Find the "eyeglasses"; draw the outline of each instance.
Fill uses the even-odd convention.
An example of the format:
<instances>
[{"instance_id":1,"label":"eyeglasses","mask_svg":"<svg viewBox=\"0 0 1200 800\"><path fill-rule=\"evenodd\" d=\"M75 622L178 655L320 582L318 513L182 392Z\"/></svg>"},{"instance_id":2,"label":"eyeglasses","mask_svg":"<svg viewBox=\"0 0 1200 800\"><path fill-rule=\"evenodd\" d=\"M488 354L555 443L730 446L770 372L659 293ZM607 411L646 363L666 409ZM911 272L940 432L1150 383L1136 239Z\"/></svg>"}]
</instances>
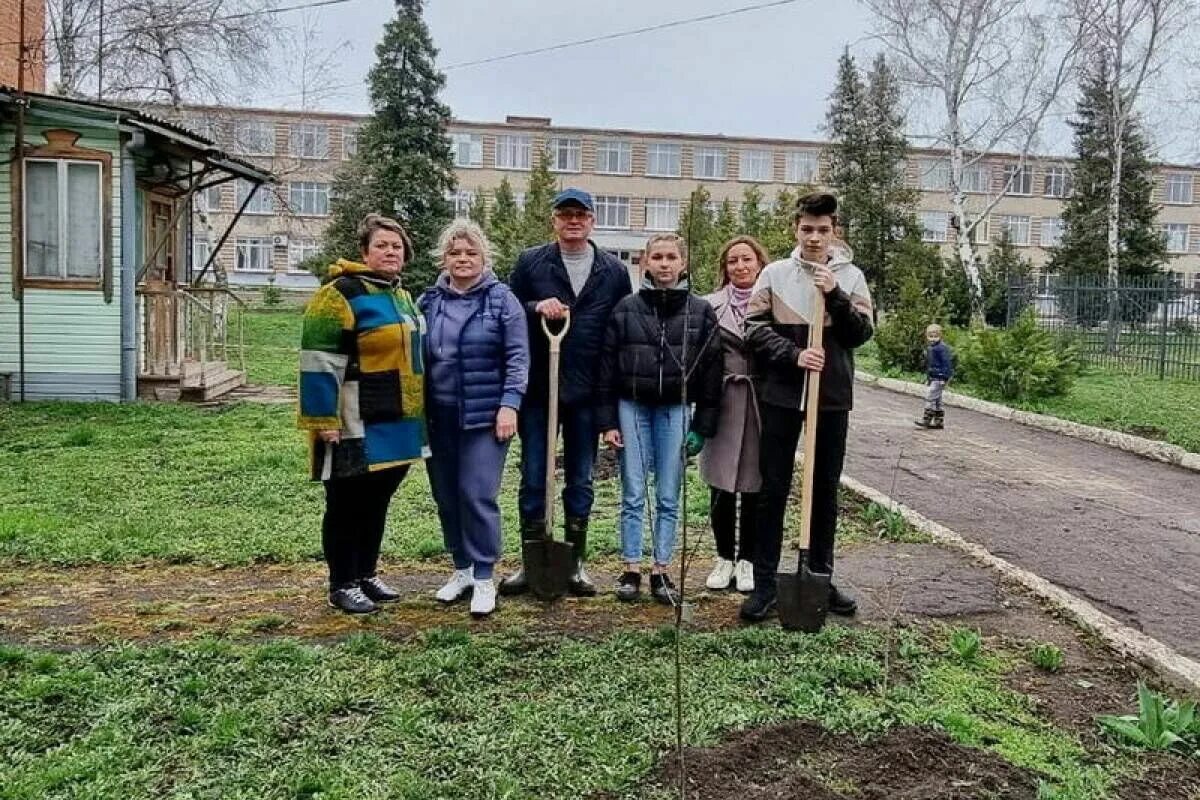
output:
<instances>
[{"instance_id":1,"label":"eyeglasses","mask_svg":"<svg viewBox=\"0 0 1200 800\"><path fill-rule=\"evenodd\" d=\"M591 217L592 212L582 209L559 209L554 211L554 215L560 219L569 220L583 220Z\"/></svg>"}]
</instances>

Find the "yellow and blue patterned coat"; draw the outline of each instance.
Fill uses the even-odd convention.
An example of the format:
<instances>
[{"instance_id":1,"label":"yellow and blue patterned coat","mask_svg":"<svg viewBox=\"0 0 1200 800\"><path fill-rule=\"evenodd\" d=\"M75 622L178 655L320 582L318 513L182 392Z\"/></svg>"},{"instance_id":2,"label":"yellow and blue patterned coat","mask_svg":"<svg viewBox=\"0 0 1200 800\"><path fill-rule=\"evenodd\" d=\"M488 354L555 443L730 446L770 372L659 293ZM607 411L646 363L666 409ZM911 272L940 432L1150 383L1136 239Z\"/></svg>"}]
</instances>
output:
<instances>
[{"instance_id":1,"label":"yellow and blue patterned coat","mask_svg":"<svg viewBox=\"0 0 1200 800\"><path fill-rule=\"evenodd\" d=\"M421 313L398 281L372 272L363 264L340 259L330 270L329 279L311 299L304 314L299 379L299 427L309 432L312 479L317 480L355 476L415 462L429 456L424 404L424 369L422 351L425 323ZM322 430L340 430L342 440L337 444L323 443L316 434Z\"/></svg>"}]
</instances>

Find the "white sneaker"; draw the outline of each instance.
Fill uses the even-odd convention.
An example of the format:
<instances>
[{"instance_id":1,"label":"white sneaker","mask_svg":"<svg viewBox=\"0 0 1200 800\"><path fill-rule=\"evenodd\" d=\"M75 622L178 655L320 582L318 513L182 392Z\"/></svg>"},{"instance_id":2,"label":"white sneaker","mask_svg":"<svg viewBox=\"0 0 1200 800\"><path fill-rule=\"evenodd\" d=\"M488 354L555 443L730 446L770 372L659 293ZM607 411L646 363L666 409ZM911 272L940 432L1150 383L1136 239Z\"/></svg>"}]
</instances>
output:
<instances>
[{"instance_id":1,"label":"white sneaker","mask_svg":"<svg viewBox=\"0 0 1200 800\"><path fill-rule=\"evenodd\" d=\"M470 614L475 617L485 617L489 615L495 610L497 591L495 583L492 579L475 580L473 594L470 605Z\"/></svg>"},{"instance_id":2,"label":"white sneaker","mask_svg":"<svg viewBox=\"0 0 1200 800\"><path fill-rule=\"evenodd\" d=\"M733 577L735 566L733 561L728 560L718 557L716 561L713 569L706 580L706 584L707 588L715 590L722 590L728 588L730 582Z\"/></svg>"},{"instance_id":3,"label":"white sneaker","mask_svg":"<svg viewBox=\"0 0 1200 800\"><path fill-rule=\"evenodd\" d=\"M745 593L753 592L755 586L753 572L753 563L747 560L739 560L736 565L735 571L736 577L736 588L738 592Z\"/></svg>"},{"instance_id":4,"label":"white sneaker","mask_svg":"<svg viewBox=\"0 0 1200 800\"><path fill-rule=\"evenodd\" d=\"M472 575L472 569L455 570L455 571L447 583L436 592L435 596L438 601L444 603L451 603L459 599L473 588L474 583Z\"/></svg>"}]
</instances>

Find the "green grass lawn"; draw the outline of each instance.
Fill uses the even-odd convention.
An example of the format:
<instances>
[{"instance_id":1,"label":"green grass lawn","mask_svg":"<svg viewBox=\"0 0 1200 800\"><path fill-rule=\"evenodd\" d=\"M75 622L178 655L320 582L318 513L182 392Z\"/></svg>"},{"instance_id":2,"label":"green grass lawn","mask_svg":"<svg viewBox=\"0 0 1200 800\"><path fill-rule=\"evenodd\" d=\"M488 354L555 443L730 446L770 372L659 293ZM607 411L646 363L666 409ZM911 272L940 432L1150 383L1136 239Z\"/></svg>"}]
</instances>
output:
<instances>
[{"instance_id":1,"label":"green grass lawn","mask_svg":"<svg viewBox=\"0 0 1200 800\"><path fill-rule=\"evenodd\" d=\"M1055 416L1081 423L1163 440L1195 452L1200 452L1200 421L1196 418L1200 405L1200 381L1162 380L1153 377L1088 366L1076 380L1071 390L1066 395L1039 401L1011 404L1022 409ZM856 355L857 367L868 372L924 383L924 375L882 368L873 342L869 342ZM983 396L972 384L956 381L949 387L951 391L974 396Z\"/></svg>"},{"instance_id":2,"label":"green grass lawn","mask_svg":"<svg viewBox=\"0 0 1200 800\"><path fill-rule=\"evenodd\" d=\"M244 318L248 379L251 383L296 386L298 378L298 351L300 339L302 310L292 306L280 306L272 308L256 307L246 312Z\"/></svg>"},{"instance_id":3,"label":"green grass lawn","mask_svg":"<svg viewBox=\"0 0 1200 800\"><path fill-rule=\"evenodd\" d=\"M366 633L329 646L286 640L250 645L206 638L173 647L121 647L56 655L13 647L0 648L0 750L7 762L0 791L3 800L168 797L221 798L575 798L606 789L618 797L638 797L638 781L673 744L673 630L621 632L593 641L566 638L532 640L520 634L473 636L461 630L434 629L415 641L396 644ZM890 644L879 630L830 627L818 635L802 637L767 628L684 636L686 743L711 744L728 729L801 718L864 738L905 723L939 727L964 744L987 747L1011 762L1042 774L1047 798L1097 800L1131 763L1127 755L1093 746L1041 718L1026 698L1002 684L1022 655L1002 648L967 663L949 654L946 632L902 631L900 659L884 660Z\"/></svg>"}]
</instances>

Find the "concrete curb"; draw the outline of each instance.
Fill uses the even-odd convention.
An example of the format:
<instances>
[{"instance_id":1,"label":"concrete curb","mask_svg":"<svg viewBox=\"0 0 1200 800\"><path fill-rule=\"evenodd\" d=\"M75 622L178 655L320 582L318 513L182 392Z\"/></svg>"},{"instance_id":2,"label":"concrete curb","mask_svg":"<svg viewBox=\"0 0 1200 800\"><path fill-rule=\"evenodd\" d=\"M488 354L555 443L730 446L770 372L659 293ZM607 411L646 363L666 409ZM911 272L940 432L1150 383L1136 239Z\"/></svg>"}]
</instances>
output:
<instances>
[{"instance_id":1,"label":"concrete curb","mask_svg":"<svg viewBox=\"0 0 1200 800\"><path fill-rule=\"evenodd\" d=\"M1179 446L1102 428L1082 424L1051 416L1020 410L958 393L946 391L942 397L945 404L970 410L1001 419L1122 450L1146 458L1200 472L1200 454L1190 452ZM898 393L924 398L926 390L925 385L856 371L856 381Z\"/></svg>"},{"instance_id":2,"label":"concrete curb","mask_svg":"<svg viewBox=\"0 0 1200 800\"><path fill-rule=\"evenodd\" d=\"M1186 657L1159 641L1127 626L1053 583L992 553L982 546L968 541L957 533L892 499L885 494L844 475L840 482L848 489L901 514L911 525L930 536L936 543L957 550L1019 584L1040 598L1052 604L1080 626L1092 632L1120 653L1144 664L1190 693L1200 692L1200 663Z\"/></svg>"}]
</instances>

